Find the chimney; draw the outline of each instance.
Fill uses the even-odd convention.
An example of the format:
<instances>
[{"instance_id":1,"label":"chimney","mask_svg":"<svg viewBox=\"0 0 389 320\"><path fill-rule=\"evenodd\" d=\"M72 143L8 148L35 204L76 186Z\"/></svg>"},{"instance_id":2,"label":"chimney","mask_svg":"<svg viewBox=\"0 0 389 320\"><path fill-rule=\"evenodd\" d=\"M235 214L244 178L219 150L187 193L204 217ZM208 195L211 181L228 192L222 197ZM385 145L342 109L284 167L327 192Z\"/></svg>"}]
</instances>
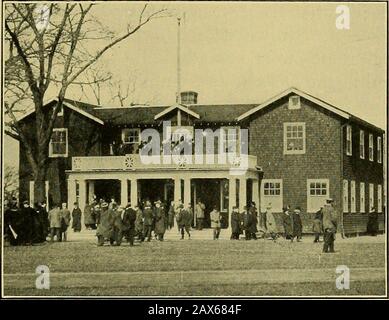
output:
<instances>
[{"instance_id":1,"label":"chimney","mask_svg":"<svg viewBox=\"0 0 389 320\"><path fill-rule=\"evenodd\" d=\"M184 91L186 92L181 92L181 103L185 105L196 104L197 104L197 101L198 93L193 91Z\"/></svg>"}]
</instances>

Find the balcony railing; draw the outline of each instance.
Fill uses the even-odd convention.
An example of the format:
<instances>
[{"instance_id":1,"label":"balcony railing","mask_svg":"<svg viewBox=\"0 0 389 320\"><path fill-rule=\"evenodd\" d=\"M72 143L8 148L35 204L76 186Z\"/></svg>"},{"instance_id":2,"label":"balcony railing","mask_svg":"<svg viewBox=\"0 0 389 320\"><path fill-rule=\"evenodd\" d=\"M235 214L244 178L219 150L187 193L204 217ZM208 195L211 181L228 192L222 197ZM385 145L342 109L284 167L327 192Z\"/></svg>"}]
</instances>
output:
<instances>
[{"instance_id":1,"label":"balcony railing","mask_svg":"<svg viewBox=\"0 0 389 320\"><path fill-rule=\"evenodd\" d=\"M250 155L231 156L227 154L221 155L216 154L204 156L191 155L171 156L152 156L142 157L138 154L131 154L123 156L109 156L87 157L72 157L72 171L101 171L120 170L171 169L183 170L184 169L230 169L234 168L239 169L255 169L257 165L257 157Z\"/></svg>"}]
</instances>

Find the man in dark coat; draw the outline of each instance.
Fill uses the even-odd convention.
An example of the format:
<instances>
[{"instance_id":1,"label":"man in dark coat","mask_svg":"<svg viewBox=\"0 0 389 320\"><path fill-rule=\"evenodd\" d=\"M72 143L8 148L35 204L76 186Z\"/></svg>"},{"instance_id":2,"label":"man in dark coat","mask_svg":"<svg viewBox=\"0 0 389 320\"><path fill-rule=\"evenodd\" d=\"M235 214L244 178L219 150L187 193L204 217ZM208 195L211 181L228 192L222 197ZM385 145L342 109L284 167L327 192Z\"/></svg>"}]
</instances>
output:
<instances>
[{"instance_id":1,"label":"man in dark coat","mask_svg":"<svg viewBox=\"0 0 389 320\"><path fill-rule=\"evenodd\" d=\"M337 229L337 215L334 209L333 204L333 200L330 198L326 200L326 203L323 208L323 219L324 239L323 252L326 253L331 253L335 252L334 250L334 246L335 236Z\"/></svg>"},{"instance_id":2,"label":"man in dark coat","mask_svg":"<svg viewBox=\"0 0 389 320\"><path fill-rule=\"evenodd\" d=\"M314 241L314 243L316 243L320 242L320 235L323 231L323 224L322 226L323 215L322 211L323 207L321 207L319 211L316 212L313 221L313 231L315 236Z\"/></svg>"},{"instance_id":3,"label":"man in dark coat","mask_svg":"<svg viewBox=\"0 0 389 320\"><path fill-rule=\"evenodd\" d=\"M300 243L302 236L302 224L301 215L301 211L300 207L297 207L294 211L292 215L293 219L293 234L296 238L298 243L299 241Z\"/></svg>"},{"instance_id":4,"label":"man in dark coat","mask_svg":"<svg viewBox=\"0 0 389 320\"><path fill-rule=\"evenodd\" d=\"M111 203L108 208L109 215L110 213L112 217L112 236L110 240L110 244L112 245L117 244L115 245L120 246L122 241L124 230L125 229L123 220L125 212L124 208L120 207L118 208L117 204L115 203Z\"/></svg>"},{"instance_id":5,"label":"man in dark coat","mask_svg":"<svg viewBox=\"0 0 389 320\"><path fill-rule=\"evenodd\" d=\"M45 241L44 234L43 235L42 219L40 213L40 205L39 203L35 203L33 210L32 212L31 210L32 216L32 222L33 226L32 235L32 243L41 243Z\"/></svg>"},{"instance_id":6,"label":"man in dark coat","mask_svg":"<svg viewBox=\"0 0 389 320\"><path fill-rule=\"evenodd\" d=\"M159 241L163 241L165 230L165 213L160 201L159 200L155 203L154 216L155 226L154 231L157 236Z\"/></svg>"},{"instance_id":7,"label":"man in dark coat","mask_svg":"<svg viewBox=\"0 0 389 320\"><path fill-rule=\"evenodd\" d=\"M249 215L250 215L249 219L250 221L249 226L250 238L256 240L257 240L257 236L256 234L258 231L257 225L258 223L258 215L256 207L255 202L252 202L252 203L249 210Z\"/></svg>"},{"instance_id":8,"label":"man in dark coat","mask_svg":"<svg viewBox=\"0 0 389 320\"><path fill-rule=\"evenodd\" d=\"M110 243L112 241L113 233L113 219L111 209L109 212L108 209L108 205L106 202L102 202L101 207L101 209L99 213L99 223L97 228L96 235L98 239L98 246L103 246L105 241L106 240L110 240Z\"/></svg>"},{"instance_id":9,"label":"man in dark coat","mask_svg":"<svg viewBox=\"0 0 389 320\"><path fill-rule=\"evenodd\" d=\"M81 217L82 213L80 208L79 207L77 202L74 203L74 208L72 212L72 228L74 231L75 232L80 232L81 230Z\"/></svg>"},{"instance_id":10,"label":"man in dark coat","mask_svg":"<svg viewBox=\"0 0 389 320\"><path fill-rule=\"evenodd\" d=\"M152 210L151 206L151 202L148 200L147 200L143 211L144 223L144 237L148 239L147 240L149 243L151 240L151 234L154 222L153 210Z\"/></svg>"},{"instance_id":11,"label":"man in dark coat","mask_svg":"<svg viewBox=\"0 0 389 320\"><path fill-rule=\"evenodd\" d=\"M282 218L284 230L285 238L291 240L291 242L293 242L294 236L293 223L293 219L292 214L288 211L290 210L289 206L288 206L283 209L283 213Z\"/></svg>"},{"instance_id":12,"label":"man in dark coat","mask_svg":"<svg viewBox=\"0 0 389 320\"><path fill-rule=\"evenodd\" d=\"M66 243L67 239L67 231L70 224L71 216L71 214L67 207L67 205L64 201L64 203L62 203L61 216L61 237Z\"/></svg>"},{"instance_id":13,"label":"man in dark coat","mask_svg":"<svg viewBox=\"0 0 389 320\"><path fill-rule=\"evenodd\" d=\"M143 213L141 209L137 204L134 209L135 209L136 214L135 225L135 234L140 242L143 242L144 240L144 222Z\"/></svg>"},{"instance_id":14,"label":"man in dark coat","mask_svg":"<svg viewBox=\"0 0 389 320\"><path fill-rule=\"evenodd\" d=\"M368 215L367 229L367 233L372 236L376 236L378 232L379 228L378 218L378 214L375 209L376 208L372 207Z\"/></svg>"},{"instance_id":15,"label":"man in dark coat","mask_svg":"<svg viewBox=\"0 0 389 320\"><path fill-rule=\"evenodd\" d=\"M130 245L131 246L135 245L134 244L135 228L135 224L137 213L132 207L130 203L129 203L122 214L123 228L123 234L126 238Z\"/></svg>"},{"instance_id":16,"label":"man in dark coat","mask_svg":"<svg viewBox=\"0 0 389 320\"><path fill-rule=\"evenodd\" d=\"M242 219L243 223L243 227L245 235L245 240L251 240L251 225L252 221L251 216L247 209L247 205L243 207L243 211L241 214Z\"/></svg>"},{"instance_id":17,"label":"man in dark coat","mask_svg":"<svg viewBox=\"0 0 389 320\"><path fill-rule=\"evenodd\" d=\"M239 240L239 236L241 232L241 220L239 212L237 206L235 206L232 208L231 219L231 230L232 232L230 240Z\"/></svg>"},{"instance_id":18,"label":"man in dark coat","mask_svg":"<svg viewBox=\"0 0 389 320\"><path fill-rule=\"evenodd\" d=\"M34 231L34 217L36 214L34 209L30 207L30 206L27 200L23 202L23 206L21 209L21 214L22 224L21 229L20 240L21 244L31 245L33 241Z\"/></svg>"},{"instance_id":19,"label":"man in dark coat","mask_svg":"<svg viewBox=\"0 0 389 320\"><path fill-rule=\"evenodd\" d=\"M42 201L44 202L38 203L39 217L41 222L42 232L42 240L45 241L50 232L50 223L49 223L47 207L46 201Z\"/></svg>"}]
</instances>

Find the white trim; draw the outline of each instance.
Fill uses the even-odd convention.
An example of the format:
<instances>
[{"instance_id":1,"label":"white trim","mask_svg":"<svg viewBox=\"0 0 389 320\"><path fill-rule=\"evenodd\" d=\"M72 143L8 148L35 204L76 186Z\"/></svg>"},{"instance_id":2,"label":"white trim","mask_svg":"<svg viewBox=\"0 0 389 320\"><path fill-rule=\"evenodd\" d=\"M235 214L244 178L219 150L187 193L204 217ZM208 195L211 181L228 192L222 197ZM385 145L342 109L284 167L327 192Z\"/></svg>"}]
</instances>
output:
<instances>
[{"instance_id":1,"label":"white trim","mask_svg":"<svg viewBox=\"0 0 389 320\"><path fill-rule=\"evenodd\" d=\"M167 108L156 115L154 116L154 120L156 120L168 113L177 108L178 109L188 114L189 114L198 119L200 118L200 115L186 107L182 105L178 104L174 105L173 105Z\"/></svg>"},{"instance_id":2,"label":"white trim","mask_svg":"<svg viewBox=\"0 0 389 320\"><path fill-rule=\"evenodd\" d=\"M66 132L66 150L65 154L53 154L52 145L52 139L50 139L49 148L49 158L53 158L68 157L68 128L55 128L54 127L53 132L63 131Z\"/></svg>"},{"instance_id":3,"label":"white trim","mask_svg":"<svg viewBox=\"0 0 389 320\"><path fill-rule=\"evenodd\" d=\"M360 208L359 212L361 213L365 213L366 211L366 197L365 184L364 182L360 182Z\"/></svg>"},{"instance_id":4,"label":"white trim","mask_svg":"<svg viewBox=\"0 0 389 320\"><path fill-rule=\"evenodd\" d=\"M355 180L351 180L350 183L350 201L351 205L350 212L352 213L356 213L356 185Z\"/></svg>"},{"instance_id":5,"label":"white trim","mask_svg":"<svg viewBox=\"0 0 389 320\"><path fill-rule=\"evenodd\" d=\"M352 156L352 129L351 125L347 125L346 128L346 155L351 156ZM348 148L348 142L350 142L350 151Z\"/></svg>"},{"instance_id":6,"label":"white trim","mask_svg":"<svg viewBox=\"0 0 389 320\"><path fill-rule=\"evenodd\" d=\"M312 213L317 211L321 208L314 208L313 205L313 199L322 199L322 205L324 206L326 199L329 198L330 194L330 186L329 179L307 179L307 212ZM326 183L326 195L311 195L310 192L310 184L312 183Z\"/></svg>"},{"instance_id":7,"label":"white trim","mask_svg":"<svg viewBox=\"0 0 389 320\"><path fill-rule=\"evenodd\" d=\"M30 181L29 182L29 202L31 207L34 207L34 181L32 180Z\"/></svg>"},{"instance_id":8,"label":"white trim","mask_svg":"<svg viewBox=\"0 0 389 320\"><path fill-rule=\"evenodd\" d=\"M67 102L63 102L63 104L62 108L65 106L72 110L77 112L94 121L102 125L104 125L104 122L100 119L81 109L66 101ZM17 121L21 121L22 120L28 116L35 112L35 108L33 108L20 117ZM45 106L53 102L57 102L57 100L53 100L45 104ZM57 116L61 116L59 115L57 114Z\"/></svg>"},{"instance_id":9,"label":"white trim","mask_svg":"<svg viewBox=\"0 0 389 320\"><path fill-rule=\"evenodd\" d=\"M359 141L359 147L360 159L365 159L365 139L364 130L360 130ZM363 147L363 153L361 153L361 147Z\"/></svg>"},{"instance_id":10,"label":"white trim","mask_svg":"<svg viewBox=\"0 0 389 320\"><path fill-rule=\"evenodd\" d=\"M262 109L276 101L289 94L293 93L302 97L340 116L346 119L350 118L349 114L334 107L314 97L299 90L295 88L289 88L281 93L267 100L263 103L252 109L244 113L237 118L238 122L244 119Z\"/></svg>"},{"instance_id":11,"label":"white trim","mask_svg":"<svg viewBox=\"0 0 389 320\"><path fill-rule=\"evenodd\" d=\"M81 109L68 102L65 102L62 104L72 110L77 112L94 121L102 125L104 125L104 121L103 121L100 119Z\"/></svg>"},{"instance_id":12,"label":"white trim","mask_svg":"<svg viewBox=\"0 0 389 320\"><path fill-rule=\"evenodd\" d=\"M305 154L306 152L306 126L305 122L284 122L283 125L283 153L284 155L288 155ZM302 136L303 142L303 150L287 150L287 127L290 126L302 126L303 128L303 138Z\"/></svg>"},{"instance_id":13,"label":"white trim","mask_svg":"<svg viewBox=\"0 0 389 320\"><path fill-rule=\"evenodd\" d=\"M382 163L382 145L381 140L382 140L380 136L378 136L377 139L377 161L378 163Z\"/></svg>"},{"instance_id":14,"label":"white trim","mask_svg":"<svg viewBox=\"0 0 389 320\"><path fill-rule=\"evenodd\" d=\"M369 136L369 161L373 162L374 160L374 138L373 134L370 133ZM372 152L370 154L370 150L371 148Z\"/></svg>"},{"instance_id":15,"label":"white trim","mask_svg":"<svg viewBox=\"0 0 389 320\"><path fill-rule=\"evenodd\" d=\"M343 182L343 200L342 198L343 206L343 211L344 213L348 213L349 211L349 193L348 180L344 179Z\"/></svg>"}]
</instances>

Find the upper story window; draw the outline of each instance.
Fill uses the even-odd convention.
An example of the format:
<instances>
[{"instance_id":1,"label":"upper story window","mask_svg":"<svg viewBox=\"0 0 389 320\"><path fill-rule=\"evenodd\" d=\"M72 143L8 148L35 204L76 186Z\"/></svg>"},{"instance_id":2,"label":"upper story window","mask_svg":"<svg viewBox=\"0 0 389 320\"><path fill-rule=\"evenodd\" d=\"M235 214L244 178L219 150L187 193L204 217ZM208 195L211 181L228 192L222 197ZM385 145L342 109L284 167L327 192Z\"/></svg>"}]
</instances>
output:
<instances>
[{"instance_id":1,"label":"upper story window","mask_svg":"<svg viewBox=\"0 0 389 320\"><path fill-rule=\"evenodd\" d=\"M305 123L297 122L291 122L287 123L284 123L284 154L304 154L306 150L306 134Z\"/></svg>"},{"instance_id":2,"label":"upper story window","mask_svg":"<svg viewBox=\"0 0 389 320\"><path fill-rule=\"evenodd\" d=\"M239 153L239 127L223 127L221 128L222 136L222 140L221 138L222 144L222 148L223 152L230 153Z\"/></svg>"},{"instance_id":3,"label":"upper story window","mask_svg":"<svg viewBox=\"0 0 389 320\"><path fill-rule=\"evenodd\" d=\"M382 163L382 157L381 142L381 137L377 137L377 159L378 163Z\"/></svg>"},{"instance_id":4,"label":"upper story window","mask_svg":"<svg viewBox=\"0 0 389 320\"><path fill-rule=\"evenodd\" d=\"M369 159L370 161L374 161L374 145L373 134L369 134Z\"/></svg>"},{"instance_id":5,"label":"upper story window","mask_svg":"<svg viewBox=\"0 0 389 320\"><path fill-rule=\"evenodd\" d=\"M68 129L66 128L54 128L53 131L49 146L49 157L67 157L68 155Z\"/></svg>"},{"instance_id":6,"label":"upper story window","mask_svg":"<svg viewBox=\"0 0 389 320\"><path fill-rule=\"evenodd\" d=\"M349 125L347 125L346 138L346 154L348 155L352 155L352 127Z\"/></svg>"},{"instance_id":7,"label":"upper story window","mask_svg":"<svg viewBox=\"0 0 389 320\"><path fill-rule=\"evenodd\" d=\"M290 96L289 99L288 105L288 109L292 110L296 109L300 109L301 108L300 97L301 96L293 95L295 96Z\"/></svg>"},{"instance_id":8,"label":"upper story window","mask_svg":"<svg viewBox=\"0 0 389 320\"><path fill-rule=\"evenodd\" d=\"M365 159L365 146L364 131L362 130L360 130L360 157L361 159Z\"/></svg>"},{"instance_id":9,"label":"upper story window","mask_svg":"<svg viewBox=\"0 0 389 320\"><path fill-rule=\"evenodd\" d=\"M130 129L123 129L122 132L122 140L124 144L139 144L140 140L140 129L138 128L132 128Z\"/></svg>"},{"instance_id":10,"label":"upper story window","mask_svg":"<svg viewBox=\"0 0 389 320\"><path fill-rule=\"evenodd\" d=\"M174 142L177 142L188 141L193 139L193 126L172 126L171 129L171 135L172 139L170 139Z\"/></svg>"}]
</instances>

